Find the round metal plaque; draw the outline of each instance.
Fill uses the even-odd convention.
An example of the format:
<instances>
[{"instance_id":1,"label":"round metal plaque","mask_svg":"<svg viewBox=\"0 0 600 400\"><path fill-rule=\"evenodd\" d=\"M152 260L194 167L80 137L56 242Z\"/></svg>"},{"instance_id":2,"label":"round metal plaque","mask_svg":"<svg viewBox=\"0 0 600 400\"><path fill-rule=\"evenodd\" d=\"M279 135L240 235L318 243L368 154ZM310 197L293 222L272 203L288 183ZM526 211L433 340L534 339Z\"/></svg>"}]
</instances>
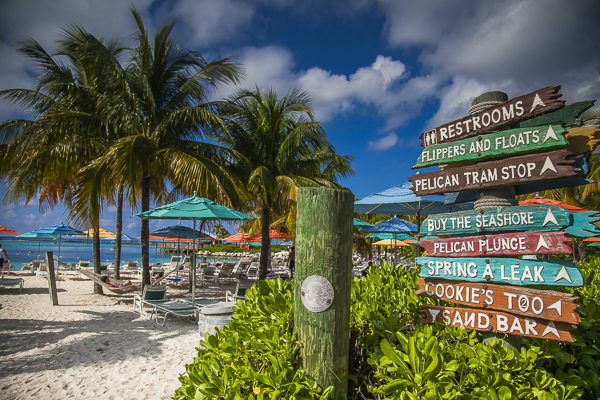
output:
<instances>
[{"instance_id":1,"label":"round metal plaque","mask_svg":"<svg viewBox=\"0 0 600 400\"><path fill-rule=\"evenodd\" d=\"M301 285L301 299L306 309L316 313L326 311L331 305L334 298L334 290L330 282L324 277L317 275L313 275L306 278Z\"/></svg>"}]
</instances>

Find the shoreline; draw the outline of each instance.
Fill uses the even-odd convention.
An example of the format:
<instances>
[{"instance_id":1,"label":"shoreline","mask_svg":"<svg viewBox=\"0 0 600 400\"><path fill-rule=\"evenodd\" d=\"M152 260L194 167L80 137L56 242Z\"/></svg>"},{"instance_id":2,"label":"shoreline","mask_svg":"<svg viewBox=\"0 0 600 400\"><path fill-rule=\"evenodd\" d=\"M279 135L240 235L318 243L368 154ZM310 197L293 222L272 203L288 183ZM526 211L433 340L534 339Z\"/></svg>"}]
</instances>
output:
<instances>
[{"instance_id":1,"label":"shoreline","mask_svg":"<svg viewBox=\"0 0 600 400\"><path fill-rule=\"evenodd\" d=\"M132 312L133 295L96 295L92 293L93 287L91 280L69 279L57 281L59 306L51 306L47 281L26 273L12 273L5 278L25 278L23 293L15 289L0 288L0 359L0 398L31 399L37 398L60 399L99 398L106 399L170 399L180 384L178 376L185 373L185 365L193 362L200 339L197 325L169 315L165 327L160 327L153 321ZM235 284L218 286L198 287L196 293L201 296L224 301L226 290L234 290ZM186 289L168 286L167 298L189 297Z\"/></svg>"}]
</instances>

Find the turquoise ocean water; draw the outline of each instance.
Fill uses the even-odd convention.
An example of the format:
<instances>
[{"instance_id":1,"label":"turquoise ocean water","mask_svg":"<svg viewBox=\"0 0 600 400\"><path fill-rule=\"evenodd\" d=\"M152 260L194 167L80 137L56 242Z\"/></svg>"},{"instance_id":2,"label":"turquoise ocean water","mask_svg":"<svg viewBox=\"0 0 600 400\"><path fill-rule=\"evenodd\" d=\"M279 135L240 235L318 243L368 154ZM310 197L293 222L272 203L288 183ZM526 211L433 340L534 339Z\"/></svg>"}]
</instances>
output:
<instances>
[{"instance_id":1,"label":"turquoise ocean water","mask_svg":"<svg viewBox=\"0 0 600 400\"><path fill-rule=\"evenodd\" d=\"M15 266L17 270L21 269L22 263L27 263L32 261L38 259L38 240L15 240L14 238L0 237L0 242L9 254L10 264ZM60 247L60 260L66 264L75 263L81 260L87 260L92 261L93 257L93 247L92 243L67 242L63 240ZM137 261L141 266L141 245L122 245L121 262L132 261ZM55 257L58 255L58 242L46 241L41 240L39 247L39 259L44 259L46 251L52 251ZM104 263L114 263L115 254L110 248L115 245L104 241L101 245L101 261ZM154 246L151 242L149 251L150 259L150 263L163 263L163 254L154 252ZM164 263L168 263L171 256L168 254L164 254Z\"/></svg>"}]
</instances>

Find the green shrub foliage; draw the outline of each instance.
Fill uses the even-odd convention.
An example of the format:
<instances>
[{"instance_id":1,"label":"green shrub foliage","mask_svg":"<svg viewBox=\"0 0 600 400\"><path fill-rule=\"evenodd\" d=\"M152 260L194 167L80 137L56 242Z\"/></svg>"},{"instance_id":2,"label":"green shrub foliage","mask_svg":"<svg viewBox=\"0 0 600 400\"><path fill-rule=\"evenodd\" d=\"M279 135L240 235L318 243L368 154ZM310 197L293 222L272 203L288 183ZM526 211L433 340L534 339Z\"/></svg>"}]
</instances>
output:
<instances>
[{"instance_id":1,"label":"green shrub foliage","mask_svg":"<svg viewBox=\"0 0 600 400\"><path fill-rule=\"evenodd\" d=\"M384 265L380 268L371 268L366 278L352 280L349 399L535 399L600 399L600 306L600 280L597 276L600 260L595 258L578 265L587 281L583 288L563 289L579 296L581 322L573 332L578 342L571 343L525 338L520 349L508 349L500 339L484 343L478 331L447 327L442 324L425 325L421 323L419 304L450 305L436 300L416 296L418 271ZM245 302L239 301L231 323L206 341L192 364L187 366L187 376L181 377L182 387L176 391L175 399L329 399L330 389L321 391L304 372L294 367L299 345L293 333L293 291L291 283L277 280L261 282L247 293Z\"/></svg>"}]
</instances>

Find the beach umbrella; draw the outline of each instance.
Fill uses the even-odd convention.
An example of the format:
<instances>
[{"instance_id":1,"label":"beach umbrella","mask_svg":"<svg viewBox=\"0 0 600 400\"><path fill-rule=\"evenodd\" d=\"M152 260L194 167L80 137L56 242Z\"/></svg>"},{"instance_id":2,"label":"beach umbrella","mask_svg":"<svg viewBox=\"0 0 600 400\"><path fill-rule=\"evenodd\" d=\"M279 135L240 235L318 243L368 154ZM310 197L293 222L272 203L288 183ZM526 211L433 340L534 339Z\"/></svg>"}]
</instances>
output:
<instances>
[{"instance_id":1,"label":"beach umbrella","mask_svg":"<svg viewBox=\"0 0 600 400\"><path fill-rule=\"evenodd\" d=\"M354 207L354 212L358 213L371 214L412 215L416 215L418 224L420 227L420 217L425 215L454 212L473 209L473 203L449 204L444 204L446 196L440 195L416 196L411 189L412 185L411 181L366 197L355 202Z\"/></svg>"},{"instance_id":2,"label":"beach umbrella","mask_svg":"<svg viewBox=\"0 0 600 400\"><path fill-rule=\"evenodd\" d=\"M244 232L240 232L224 239L222 240L226 242L239 243L243 243L247 242L250 236L248 233Z\"/></svg>"},{"instance_id":3,"label":"beach umbrella","mask_svg":"<svg viewBox=\"0 0 600 400\"><path fill-rule=\"evenodd\" d=\"M401 234L411 232L418 232L418 226L408 221L395 217L377 224L370 228L363 229L361 232L368 233L389 233L394 234L394 239L397 240L397 234ZM395 261L397 264L397 251L396 246L394 246L395 256Z\"/></svg>"},{"instance_id":4,"label":"beach umbrella","mask_svg":"<svg viewBox=\"0 0 600 400\"><path fill-rule=\"evenodd\" d=\"M41 239L44 238L49 239L53 239L58 237L58 235L46 234L40 234L32 232L29 232L16 236L16 238L25 239L38 239L38 254L37 258L39 261L40 257L40 251Z\"/></svg>"},{"instance_id":5,"label":"beach umbrella","mask_svg":"<svg viewBox=\"0 0 600 400\"><path fill-rule=\"evenodd\" d=\"M182 225L180 221L178 224L162 228L149 233L155 237L170 238L177 238L178 244L178 254L181 255L180 244L181 238L188 239L195 238L197 233L199 239L201 231L194 231L192 228ZM163 252L162 264L164 264L164 250Z\"/></svg>"},{"instance_id":6,"label":"beach umbrella","mask_svg":"<svg viewBox=\"0 0 600 400\"><path fill-rule=\"evenodd\" d=\"M354 218L353 221L353 228L356 229L362 229L370 227L373 227L373 225L356 218Z\"/></svg>"},{"instance_id":7,"label":"beach umbrella","mask_svg":"<svg viewBox=\"0 0 600 400\"><path fill-rule=\"evenodd\" d=\"M588 210L575 206L569 205L560 201L546 198L542 196L536 196L527 200L519 201L519 206L536 205L543 204L554 205L565 209L572 213L583 212L588 211Z\"/></svg>"},{"instance_id":8,"label":"beach umbrella","mask_svg":"<svg viewBox=\"0 0 600 400\"><path fill-rule=\"evenodd\" d=\"M33 231L33 233L41 234L54 235L58 235L59 239L58 256L57 256L60 261L60 254L61 242L62 236L67 236L82 235L83 232L64 224L62 221L61 223L49 226L49 227L38 229L40 230Z\"/></svg>"},{"instance_id":9,"label":"beach umbrella","mask_svg":"<svg viewBox=\"0 0 600 400\"><path fill-rule=\"evenodd\" d=\"M409 244L401 240L391 239L384 239L377 242L373 243L374 245L381 246L386 246L403 247L410 246Z\"/></svg>"},{"instance_id":10,"label":"beach umbrella","mask_svg":"<svg viewBox=\"0 0 600 400\"><path fill-rule=\"evenodd\" d=\"M398 240L414 240L414 237L411 236L405 233L375 233L365 238L368 240L377 240L392 239L396 238Z\"/></svg>"},{"instance_id":11,"label":"beach umbrella","mask_svg":"<svg viewBox=\"0 0 600 400\"><path fill-rule=\"evenodd\" d=\"M291 237L290 236L286 234L273 229L269 229L269 239L291 239ZM261 242L262 240L262 233L258 233L258 234L252 236L248 238L249 243L250 242Z\"/></svg>"},{"instance_id":12,"label":"beach umbrella","mask_svg":"<svg viewBox=\"0 0 600 400\"><path fill-rule=\"evenodd\" d=\"M144 219L168 219L189 220L193 220L193 231L196 232L196 221L202 221L200 231L202 230L202 225L204 221L212 221L216 220L227 221L235 221L252 219L252 217L220 205L213 201L205 198L199 197L195 193L191 197L146 211L134 215ZM190 268L190 282L192 294L192 305L195 306L195 278L196 266L195 259L196 254L195 239L192 254L192 268Z\"/></svg>"},{"instance_id":13,"label":"beach umbrella","mask_svg":"<svg viewBox=\"0 0 600 400\"><path fill-rule=\"evenodd\" d=\"M5 235L20 235L20 232L18 232L0 225L0 234Z\"/></svg>"}]
</instances>

